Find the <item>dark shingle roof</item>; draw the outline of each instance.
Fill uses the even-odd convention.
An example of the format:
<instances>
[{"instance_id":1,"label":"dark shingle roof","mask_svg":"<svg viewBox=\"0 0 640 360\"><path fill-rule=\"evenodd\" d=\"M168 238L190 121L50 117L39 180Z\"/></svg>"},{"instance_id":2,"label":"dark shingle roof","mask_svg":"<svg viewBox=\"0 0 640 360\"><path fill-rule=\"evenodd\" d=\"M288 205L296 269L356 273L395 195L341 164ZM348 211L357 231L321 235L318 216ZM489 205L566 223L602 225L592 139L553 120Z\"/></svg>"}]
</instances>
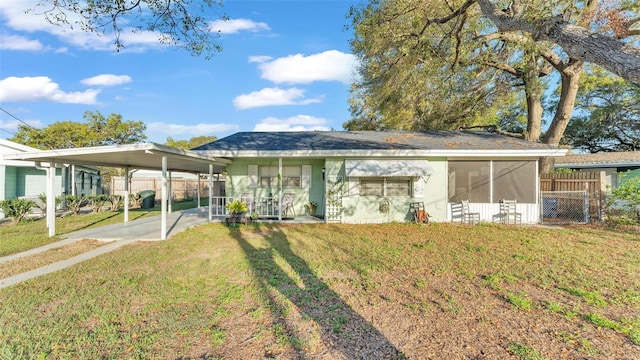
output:
<instances>
[{"instance_id":1,"label":"dark shingle roof","mask_svg":"<svg viewBox=\"0 0 640 360\"><path fill-rule=\"evenodd\" d=\"M386 132L364 131L310 131L308 132L240 132L193 149L193 150L248 151L287 151L310 150L551 150L555 148L545 144L535 143L487 132L453 131L406 132L400 131Z\"/></svg>"}]
</instances>

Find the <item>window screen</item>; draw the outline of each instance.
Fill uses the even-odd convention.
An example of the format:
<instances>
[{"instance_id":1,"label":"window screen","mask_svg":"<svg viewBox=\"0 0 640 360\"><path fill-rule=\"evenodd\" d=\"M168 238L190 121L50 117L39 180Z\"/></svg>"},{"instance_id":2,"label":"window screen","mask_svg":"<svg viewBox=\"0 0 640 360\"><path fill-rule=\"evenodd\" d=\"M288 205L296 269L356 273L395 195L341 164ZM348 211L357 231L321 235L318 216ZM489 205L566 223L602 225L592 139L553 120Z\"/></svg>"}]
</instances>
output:
<instances>
[{"instance_id":1,"label":"window screen","mask_svg":"<svg viewBox=\"0 0 640 360\"><path fill-rule=\"evenodd\" d=\"M360 196L384 196L384 179L380 178L373 179L373 178L368 179L360 178Z\"/></svg>"},{"instance_id":2,"label":"window screen","mask_svg":"<svg viewBox=\"0 0 640 360\"><path fill-rule=\"evenodd\" d=\"M519 202L524 203L536 203L536 161L493 161L493 202L498 202L502 199L515 199Z\"/></svg>"},{"instance_id":3,"label":"window screen","mask_svg":"<svg viewBox=\"0 0 640 360\"><path fill-rule=\"evenodd\" d=\"M449 177L449 202L459 202L463 200L467 200L478 203L486 203L491 201L490 196L490 161L450 161L448 173Z\"/></svg>"},{"instance_id":4,"label":"window screen","mask_svg":"<svg viewBox=\"0 0 640 360\"><path fill-rule=\"evenodd\" d=\"M411 180L407 178L360 178L360 189L359 196L411 196Z\"/></svg>"},{"instance_id":5,"label":"window screen","mask_svg":"<svg viewBox=\"0 0 640 360\"><path fill-rule=\"evenodd\" d=\"M283 170L282 183L283 187L301 187L301 166L283 166Z\"/></svg>"},{"instance_id":6,"label":"window screen","mask_svg":"<svg viewBox=\"0 0 640 360\"><path fill-rule=\"evenodd\" d=\"M301 166L282 166L282 187L289 188L301 186L301 172L302 174ZM260 166L259 169L260 187L267 188L274 188L278 186L278 166Z\"/></svg>"},{"instance_id":7,"label":"window screen","mask_svg":"<svg viewBox=\"0 0 640 360\"><path fill-rule=\"evenodd\" d=\"M411 181L407 179L386 179L386 196L412 196L410 191L411 187Z\"/></svg>"}]
</instances>

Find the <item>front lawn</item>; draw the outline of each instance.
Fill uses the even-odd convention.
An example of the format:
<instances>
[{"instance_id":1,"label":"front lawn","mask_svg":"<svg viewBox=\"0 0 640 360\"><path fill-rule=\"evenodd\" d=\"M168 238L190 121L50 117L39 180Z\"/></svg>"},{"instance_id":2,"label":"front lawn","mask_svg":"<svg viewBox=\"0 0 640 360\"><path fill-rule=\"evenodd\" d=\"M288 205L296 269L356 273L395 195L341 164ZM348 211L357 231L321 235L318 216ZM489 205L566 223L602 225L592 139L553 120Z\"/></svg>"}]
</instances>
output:
<instances>
[{"instance_id":1,"label":"front lawn","mask_svg":"<svg viewBox=\"0 0 640 360\"><path fill-rule=\"evenodd\" d=\"M232 229L219 224L203 225L173 236L167 241L137 243L53 274L0 290L0 358L233 358L330 359L428 358L529 359L586 358L601 359L640 358L640 240L637 235L584 227L565 229L490 225L464 226L439 222L428 226L412 224L354 225L323 224L307 225L256 224Z\"/></svg>"},{"instance_id":2,"label":"front lawn","mask_svg":"<svg viewBox=\"0 0 640 360\"><path fill-rule=\"evenodd\" d=\"M0 223L0 257L31 249L61 240L60 236L71 232L118 223L124 222L124 210L114 211L103 211L99 213L84 213L77 216L70 215L56 218L56 236L49 237L45 219L41 218L26 220L18 224L7 221ZM160 215L160 205L156 205L153 209L131 209L129 212L129 220L133 221L142 217ZM172 207L174 211L187 209L195 207L195 201L183 201L181 202L174 202Z\"/></svg>"}]
</instances>

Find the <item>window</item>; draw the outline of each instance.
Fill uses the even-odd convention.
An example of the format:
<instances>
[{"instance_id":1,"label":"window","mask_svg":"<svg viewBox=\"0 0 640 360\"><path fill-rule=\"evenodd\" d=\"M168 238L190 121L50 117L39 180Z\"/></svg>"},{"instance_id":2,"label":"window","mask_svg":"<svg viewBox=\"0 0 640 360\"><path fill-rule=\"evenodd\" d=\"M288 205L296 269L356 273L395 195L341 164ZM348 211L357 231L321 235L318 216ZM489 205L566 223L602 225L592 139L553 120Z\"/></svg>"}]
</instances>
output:
<instances>
[{"instance_id":1,"label":"window","mask_svg":"<svg viewBox=\"0 0 640 360\"><path fill-rule=\"evenodd\" d=\"M477 203L486 203L490 202L490 161L449 161L449 202L459 202L463 200L467 200Z\"/></svg>"},{"instance_id":2,"label":"window","mask_svg":"<svg viewBox=\"0 0 640 360\"><path fill-rule=\"evenodd\" d=\"M527 203L536 203L536 163L533 161L493 161L493 202L498 202L502 199L517 199L518 202Z\"/></svg>"},{"instance_id":3,"label":"window","mask_svg":"<svg viewBox=\"0 0 640 360\"><path fill-rule=\"evenodd\" d=\"M407 178L360 178L359 196L411 196L411 180Z\"/></svg>"},{"instance_id":4,"label":"window","mask_svg":"<svg viewBox=\"0 0 640 360\"><path fill-rule=\"evenodd\" d=\"M301 166L282 166L282 187L289 188L301 187L301 179L302 171ZM259 166L259 186L263 188L276 188L278 185L278 166Z\"/></svg>"},{"instance_id":5,"label":"window","mask_svg":"<svg viewBox=\"0 0 640 360\"><path fill-rule=\"evenodd\" d=\"M526 203L536 203L536 177L537 165L536 161L530 160L520 161L449 161L448 195L450 202L459 202L463 200L479 203L496 203L503 199L515 199L519 202Z\"/></svg>"}]
</instances>

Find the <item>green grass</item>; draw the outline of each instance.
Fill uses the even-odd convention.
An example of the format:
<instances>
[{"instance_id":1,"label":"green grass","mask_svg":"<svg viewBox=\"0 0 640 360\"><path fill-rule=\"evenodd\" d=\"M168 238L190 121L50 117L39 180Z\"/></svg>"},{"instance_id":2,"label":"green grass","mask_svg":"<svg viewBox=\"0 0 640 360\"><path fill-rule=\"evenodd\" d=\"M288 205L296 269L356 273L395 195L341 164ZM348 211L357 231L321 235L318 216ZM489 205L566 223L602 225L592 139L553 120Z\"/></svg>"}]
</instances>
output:
<instances>
[{"instance_id":1,"label":"green grass","mask_svg":"<svg viewBox=\"0 0 640 360\"><path fill-rule=\"evenodd\" d=\"M509 344L508 349L515 355L519 356L523 360L544 360L544 358L539 351L526 345L521 344L513 342Z\"/></svg>"},{"instance_id":2,"label":"green grass","mask_svg":"<svg viewBox=\"0 0 640 360\"><path fill-rule=\"evenodd\" d=\"M289 358L330 356L354 358L367 349L395 348L400 352L389 357L419 358L426 353L442 359L451 354L480 359L480 350L491 351L491 357L533 359L551 358L592 356L598 358L640 357L640 321L636 288L640 288L640 262L635 261L640 241L612 231L593 229L558 230L481 224L473 227L444 224L418 226L408 224L352 225L332 224L298 225L257 224L230 229L218 223L192 228L165 241L136 243L64 270L0 290L0 358L226 358ZM24 236L23 231L36 223L0 226L2 244L24 241L23 248L35 247L41 240ZM93 214L73 219L79 228L117 220L104 214ZM468 344L450 339L466 339Z\"/></svg>"}]
</instances>

